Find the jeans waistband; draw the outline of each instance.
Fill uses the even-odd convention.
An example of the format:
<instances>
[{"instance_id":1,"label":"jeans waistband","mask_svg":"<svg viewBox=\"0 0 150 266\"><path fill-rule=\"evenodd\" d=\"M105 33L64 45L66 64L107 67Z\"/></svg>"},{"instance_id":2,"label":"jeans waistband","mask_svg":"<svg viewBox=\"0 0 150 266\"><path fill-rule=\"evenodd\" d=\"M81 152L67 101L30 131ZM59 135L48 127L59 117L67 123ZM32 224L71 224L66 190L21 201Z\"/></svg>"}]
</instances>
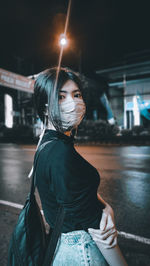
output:
<instances>
[{"instance_id":1,"label":"jeans waistband","mask_svg":"<svg viewBox=\"0 0 150 266\"><path fill-rule=\"evenodd\" d=\"M83 243L91 241L92 239L90 235L90 234L83 230L76 230L78 231L74 231L67 233L62 233L60 239L60 241L67 244L72 245L79 243Z\"/></svg>"}]
</instances>

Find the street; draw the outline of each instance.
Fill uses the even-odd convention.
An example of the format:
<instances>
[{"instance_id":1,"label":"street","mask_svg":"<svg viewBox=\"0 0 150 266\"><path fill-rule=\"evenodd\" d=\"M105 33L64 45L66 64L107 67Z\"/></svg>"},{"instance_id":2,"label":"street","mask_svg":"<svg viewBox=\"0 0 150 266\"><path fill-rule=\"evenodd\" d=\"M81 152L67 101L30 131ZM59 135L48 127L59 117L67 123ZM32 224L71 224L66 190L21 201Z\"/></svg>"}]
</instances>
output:
<instances>
[{"instance_id":1,"label":"street","mask_svg":"<svg viewBox=\"0 0 150 266\"><path fill-rule=\"evenodd\" d=\"M76 145L77 151L88 161L98 169L101 179L99 190L101 196L114 208L116 225L118 232L118 241L121 249L129 265L134 266L150 266L150 257L149 253L150 247L150 231L149 227L150 223L150 198L149 194L150 188L150 147L144 146L90 146ZM17 207L10 206L9 202L11 203L24 204L30 187L30 179L27 177L31 168L36 146L32 145L2 144L1 142L0 147L0 182L1 218L0 225L1 227L0 242L1 253L0 258L0 265L5 266L7 263L7 251L9 239L18 215L20 211Z\"/></svg>"}]
</instances>

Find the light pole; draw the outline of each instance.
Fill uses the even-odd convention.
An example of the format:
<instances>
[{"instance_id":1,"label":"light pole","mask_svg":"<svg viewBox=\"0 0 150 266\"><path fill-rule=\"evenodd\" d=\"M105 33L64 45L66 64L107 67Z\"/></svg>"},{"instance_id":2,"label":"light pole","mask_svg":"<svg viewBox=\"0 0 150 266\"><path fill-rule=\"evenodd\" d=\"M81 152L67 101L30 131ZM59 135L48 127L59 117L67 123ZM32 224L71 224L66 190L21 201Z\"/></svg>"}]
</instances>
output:
<instances>
[{"instance_id":1,"label":"light pole","mask_svg":"<svg viewBox=\"0 0 150 266\"><path fill-rule=\"evenodd\" d=\"M66 32L67 32L68 25L70 14L72 0L69 0L68 5L66 20L65 24L64 33L60 35L60 45L61 47L59 57L58 65L56 74L56 78L54 88L54 92L56 89L56 87L58 79L58 75L60 70L62 58L64 46L67 44Z\"/></svg>"}]
</instances>

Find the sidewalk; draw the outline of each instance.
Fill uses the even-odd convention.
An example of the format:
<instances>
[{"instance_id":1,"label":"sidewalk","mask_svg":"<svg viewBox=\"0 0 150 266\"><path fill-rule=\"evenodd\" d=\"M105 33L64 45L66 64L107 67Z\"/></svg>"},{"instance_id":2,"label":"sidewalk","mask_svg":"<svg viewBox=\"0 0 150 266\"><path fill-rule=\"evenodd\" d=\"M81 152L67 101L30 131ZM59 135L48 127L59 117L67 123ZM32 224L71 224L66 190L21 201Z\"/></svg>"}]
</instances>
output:
<instances>
[{"instance_id":1,"label":"sidewalk","mask_svg":"<svg viewBox=\"0 0 150 266\"><path fill-rule=\"evenodd\" d=\"M7 266L7 255L10 236L14 226L18 218L18 214L20 213L20 209L13 208L8 206L0 205L0 214L1 212L0 221L0 227L1 231L0 236L0 251L1 249L0 258L0 266ZM118 242L121 249L127 261L129 266L150 266L150 252L149 254L150 247L149 245L140 243L133 240L125 239L124 237L118 236Z\"/></svg>"}]
</instances>

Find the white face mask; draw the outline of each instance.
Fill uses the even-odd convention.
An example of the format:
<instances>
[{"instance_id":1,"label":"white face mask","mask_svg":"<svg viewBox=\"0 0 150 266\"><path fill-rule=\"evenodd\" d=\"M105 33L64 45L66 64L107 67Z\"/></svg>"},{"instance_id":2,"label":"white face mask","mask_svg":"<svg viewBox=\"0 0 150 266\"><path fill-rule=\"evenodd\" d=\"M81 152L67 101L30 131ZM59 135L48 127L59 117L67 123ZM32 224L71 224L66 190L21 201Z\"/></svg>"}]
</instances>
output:
<instances>
[{"instance_id":1,"label":"white face mask","mask_svg":"<svg viewBox=\"0 0 150 266\"><path fill-rule=\"evenodd\" d=\"M74 99L69 99L71 100L66 99L60 103L60 114L62 126L64 130L65 131L69 131L78 126L82 120L85 114L86 109L84 101L81 99L78 98Z\"/></svg>"}]
</instances>

